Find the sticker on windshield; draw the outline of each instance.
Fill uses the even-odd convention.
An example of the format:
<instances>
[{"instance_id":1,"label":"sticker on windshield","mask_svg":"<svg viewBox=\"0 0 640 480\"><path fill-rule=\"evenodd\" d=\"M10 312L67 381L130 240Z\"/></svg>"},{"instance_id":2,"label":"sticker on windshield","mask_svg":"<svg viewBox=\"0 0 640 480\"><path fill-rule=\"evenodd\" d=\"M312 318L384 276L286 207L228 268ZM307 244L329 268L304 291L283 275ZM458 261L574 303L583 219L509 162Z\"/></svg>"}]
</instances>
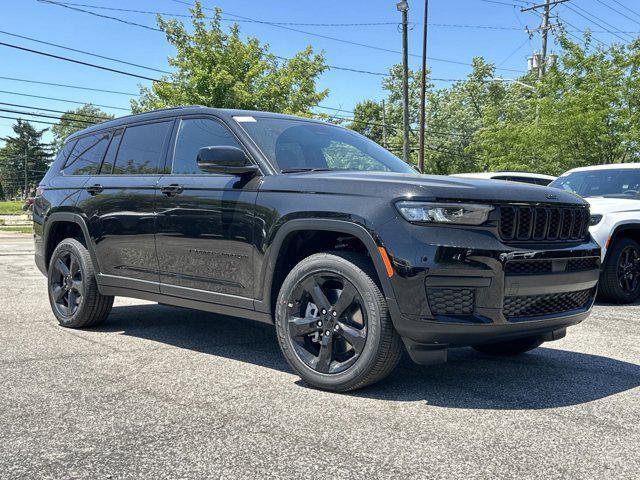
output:
<instances>
[{"instance_id":1,"label":"sticker on windshield","mask_svg":"<svg viewBox=\"0 0 640 480\"><path fill-rule=\"evenodd\" d=\"M233 116L234 120L239 123L256 122L256 119L252 116Z\"/></svg>"}]
</instances>

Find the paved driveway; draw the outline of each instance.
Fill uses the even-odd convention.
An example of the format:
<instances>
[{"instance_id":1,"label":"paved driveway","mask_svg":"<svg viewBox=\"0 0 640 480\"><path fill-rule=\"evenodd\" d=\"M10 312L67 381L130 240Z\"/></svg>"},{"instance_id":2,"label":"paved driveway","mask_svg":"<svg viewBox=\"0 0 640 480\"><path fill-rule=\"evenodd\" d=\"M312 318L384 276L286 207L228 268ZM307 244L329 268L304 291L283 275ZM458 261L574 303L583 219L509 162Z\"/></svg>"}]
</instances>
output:
<instances>
[{"instance_id":1,"label":"paved driveway","mask_svg":"<svg viewBox=\"0 0 640 480\"><path fill-rule=\"evenodd\" d=\"M233 318L119 298L109 320L100 328L80 332L58 327L48 307L45 280L33 265L31 239L5 235L0 241L0 478L485 478L640 478L640 306L597 306L591 318L571 330L566 338L515 359L492 359L465 348L451 353L447 366L417 367L406 361L388 380L348 396L307 389L291 372L280 353L271 327Z\"/></svg>"}]
</instances>

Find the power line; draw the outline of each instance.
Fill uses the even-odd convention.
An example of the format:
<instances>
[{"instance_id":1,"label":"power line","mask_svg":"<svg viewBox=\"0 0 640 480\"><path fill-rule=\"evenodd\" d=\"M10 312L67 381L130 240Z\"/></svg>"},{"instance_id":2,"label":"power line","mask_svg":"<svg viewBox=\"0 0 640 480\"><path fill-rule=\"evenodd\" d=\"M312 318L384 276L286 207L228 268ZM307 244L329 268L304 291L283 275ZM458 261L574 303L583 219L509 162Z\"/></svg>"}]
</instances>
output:
<instances>
[{"instance_id":1,"label":"power line","mask_svg":"<svg viewBox=\"0 0 640 480\"><path fill-rule=\"evenodd\" d=\"M61 118L56 116L46 114L31 112L25 112L16 110L8 109L0 109L0 112L11 113L22 115L32 116L52 119L61 120ZM85 124L85 126L93 125L95 122L86 121L82 120L72 120L72 122L80 124Z\"/></svg>"},{"instance_id":2,"label":"power line","mask_svg":"<svg viewBox=\"0 0 640 480\"><path fill-rule=\"evenodd\" d=\"M57 122L53 122L43 121L38 120L26 119L18 117L0 115L0 118L14 120L21 120L26 122L43 124L52 125L57 125Z\"/></svg>"},{"instance_id":3,"label":"power line","mask_svg":"<svg viewBox=\"0 0 640 480\"><path fill-rule=\"evenodd\" d=\"M89 114L77 113L69 111L63 111L45 108L40 107L36 107L19 104L0 102L0 105L10 106L13 107L34 109L40 111L44 111L48 112L66 114L78 117L82 117L99 120L111 120L111 117L91 115ZM67 119L70 120L75 120L73 119Z\"/></svg>"},{"instance_id":4,"label":"power line","mask_svg":"<svg viewBox=\"0 0 640 480\"><path fill-rule=\"evenodd\" d=\"M565 4L564 6L581 17L592 23L605 30L609 33L615 36L624 42L628 42L628 40L622 37L616 33L609 30L601 24L596 21L591 19L584 15L579 11L573 8L571 5ZM593 16L592 14L581 8L576 5L576 7L588 15ZM614 28L615 29L616 27L601 19L600 20L604 23Z\"/></svg>"},{"instance_id":5,"label":"power line","mask_svg":"<svg viewBox=\"0 0 640 480\"><path fill-rule=\"evenodd\" d=\"M45 3L53 3L61 5L84 7L108 11L116 11L134 13L157 15L162 15L180 18L191 18L191 15L177 13L161 12L145 10L119 8L69 2L50 2L46 1ZM331 27L348 27L371 26L398 25L398 22L371 22L349 23L315 23L293 22L271 22L279 25L302 26ZM221 18L222 21L256 23L255 21L230 19ZM213 17L206 17L205 18L210 19Z\"/></svg>"},{"instance_id":6,"label":"power line","mask_svg":"<svg viewBox=\"0 0 640 480\"><path fill-rule=\"evenodd\" d=\"M640 14L639 14L635 11L631 9L619 1L617 0L612 0L612 1L620 6L634 15L639 17L640 19Z\"/></svg>"},{"instance_id":7,"label":"power line","mask_svg":"<svg viewBox=\"0 0 640 480\"><path fill-rule=\"evenodd\" d=\"M37 84L60 87L90 91L123 95L130 96L139 96L139 94L104 89L100 89L91 87L82 86L65 84L46 82L30 79L17 78L13 77L0 76L0 79L5 80L28 83ZM119 108L117 107L108 107L111 108Z\"/></svg>"},{"instance_id":8,"label":"power line","mask_svg":"<svg viewBox=\"0 0 640 480\"><path fill-rule=\"evenodd\" d=\"M112 68L94 64L70 58L36 50L4 42L0 42L0 45L48 57L60 60L78 64L116 73L141 79L164 83L168 83L167 82L149 77L144 76L121 70L113 69Z\"/></svg>"},{"instance_id":9,"label":"power line","mask_svg":"<svg viewBox=\"0 0 640 480\"><path fill-rule=\"evenodd\" d=\"M635 23L636 23L640 24L638 20L633 19L626 14L618 10L606 3L600 0L595 0L599 3L629 20Z\"/></svg>"},{"instance_id":10,"label":"power line","mask_svg":"<svg viewBox=\"0 0 640 480\"><path fill-rule=\"evenodd\" d=\"M0 33L6 35L27 40L46 45L91 56L135 67L166 74L171 74L172 72L155 68L110 57L62 45L41 40L30 37L9 32L0 30Z\"/></svg>"},{"instance_id":11,"label":"power line","mask_svg":"<svg viewBox=\"0 0 640 480\"><path fill-rule=\"evenodd\" d=\"M85 102L63 99L59 98L36 95L32 94L28 94L10 91L0 90L0 93L28 97L32 98L36 98L74 104L81 105L85 105L90 104L97 107L113 109L129 112L131 109L120 107L110 106L108 105L96 104L92 102Z\"/></svg>"}]
</instances>

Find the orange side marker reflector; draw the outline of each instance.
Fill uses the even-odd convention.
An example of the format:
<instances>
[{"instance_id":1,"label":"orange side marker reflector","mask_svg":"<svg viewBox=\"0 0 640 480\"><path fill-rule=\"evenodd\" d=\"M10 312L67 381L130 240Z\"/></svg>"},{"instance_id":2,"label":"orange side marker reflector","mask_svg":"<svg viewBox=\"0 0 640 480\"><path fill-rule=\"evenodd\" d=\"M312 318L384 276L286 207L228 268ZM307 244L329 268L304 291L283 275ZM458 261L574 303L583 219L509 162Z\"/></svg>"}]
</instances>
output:
<instances>
[{"instance_id":1,"label":"orange side marker reflector","mask_svg":"<svg viewBox=\"0 0 640 480\"><path fill-rule=\"evenodd\" d=\"M386 251L383 247L378 247L379 251L387 272L388 277L392 277L394 273L392 266Z\"/></svg>"},{"instance_id":2,"label":"orange side marker reflector","mask_svg":"<svg viewBox=\"0 0 640 480\"><path fill-rule=\"evenodd\" d=\"M609 236L605 244L605 248L608 249L611 241L611 238L613 237Z\"/></svg>"}]
</instances>

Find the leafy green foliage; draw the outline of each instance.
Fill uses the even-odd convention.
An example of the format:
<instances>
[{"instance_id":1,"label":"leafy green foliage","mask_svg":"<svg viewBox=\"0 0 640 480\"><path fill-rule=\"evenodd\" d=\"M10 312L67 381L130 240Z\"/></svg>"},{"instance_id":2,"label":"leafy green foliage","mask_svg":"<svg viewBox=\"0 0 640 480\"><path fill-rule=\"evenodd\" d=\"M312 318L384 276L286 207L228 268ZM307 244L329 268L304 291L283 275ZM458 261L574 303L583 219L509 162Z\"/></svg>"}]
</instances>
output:
<instances>
[{"instance_id":1,"label":"leafy green foliage","mask_svg":"<svg viewBox=\"0 0 640 480\"><path fill-rule=\"evenodd\" d=\"M640 40L624 45L616 45L606 48L592 46L590 38L586 33L584 46L560 37L562 50L558 61L541 80L530 74L509 82L496 79L494 66L479 58L474 59L472 71L464 81L456 82L446 88L435 89L429 84L427 92L427 119L425 157L428 173L445 174L489 170L523 170L542 173L557 174L578 166L634 161L640 153ZM401 68L397 65L390 69L390 75L382 84L387 93L387 124L390 132L389 149L399 155L402 147ZM381 123L379 102L366 101L355 106L355 121L349 126L380 142L380 132L374 124ZM410 76L411 161L417 164L419 96L419 72L413 71Z\"/></svg>"},{"instance_id":2,"label":"leafy green foliage","mask_svg":"<svg viewBox=\"0 0 640 480\"><path fill-rule=\"evenodd\" d=\"M42 137L46 129L40 130L35 129L30 123L20 120L13 126L14 135L3 138L4 145L0 150L0 179L6 196L15 196L24 191L25 173L25 161L26 163L28 189L33 190L45 174L52 157L47 144L43 143Z\"/></svg>"},{"instance_id":3,"label":"leafy green foliage","mask_svg":"<svg viewBox=\"0 0 640 480\"><path fill-rule=\"evenodd\" d=\"M317 91L316 79L327 69L323 53L315 54L310 46L289 60L283 60L270 53L268 44L262 44L255 38L241 39L238 24L232 25L226 34L221 27L221 13L218 8L208 23L198 0L191 10L192 33L178 20L165 20L158 15L158 26L165 32L167 40L176 50L176 55L167 60L175 72L154 83L150 89L142 86L140 99L131 101L132 111L137 112L174 106L194 104L223 108L251 109L294 114L310 114L310 110L327 96L328 90Z\"/></svg>"}]
</instances>

